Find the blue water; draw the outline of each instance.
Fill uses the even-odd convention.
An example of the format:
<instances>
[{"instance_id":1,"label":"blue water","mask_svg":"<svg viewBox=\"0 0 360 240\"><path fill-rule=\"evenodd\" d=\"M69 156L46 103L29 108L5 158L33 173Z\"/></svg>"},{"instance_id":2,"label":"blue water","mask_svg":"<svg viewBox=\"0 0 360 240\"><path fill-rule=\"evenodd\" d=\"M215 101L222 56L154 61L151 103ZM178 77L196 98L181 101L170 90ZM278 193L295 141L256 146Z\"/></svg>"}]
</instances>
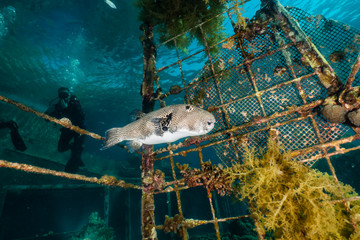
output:
<instances>
[{"instance_id":1,"label":"blue water","mask_svg":"<svg viewBox=\"0 0 360 240\"><path fill-rule=\"evenodd\" d=\"M135 108L141 109L140 87L142 80L142 48L139 38L143 33L139 30L140 23L137 19L137 10L129 0L112 0L118 6L116 10L109 7L103 0L51 1L26 1L0 0L0 10L8 6L14 7L16 11L16 21L9 26L6 35L0 38L0 95L19 101L41 112L45 111L50 101L56 97L58 86L68 86L80 101L86 114L87 130L103 135L107 129L128 124L128 115ZM314 15L322 15L326 18L331 18L360 29L360 0L348 0L344 1L332 0L285 0L280 2L285 6L292 6L300 8ZM127 153L123 149L115 148L99 152L101 145L99 141L87 138L84 151L110 161L102 163L104 174L116 165L127 165L138 171L134 174L140 175L140 161L138 157ZM208 59L202 55L198 55L182 64L186 84L191 82ZM179 68L175 67L159 74L161 86L165 91L174 84L182 85ZM176 52L161 46L158 50L157 68L161 68L177 60ZM260 0L253 0L245 5L245 17L251 18L260 7ZM184 95L169 97L169 103L181 103ZM189 54L203 48L195 42L189 47ZM215 152L211 149L204 151L205 160L209 159ZM69 228L73 222L69 223L64 220L60 222ZM233 32L231 28L226 30L229 37ZM120 191L121 199L125 198L125 193ZM122 221L126 222L125 217L119 213ZM180 52L180 57L185 57L186 53ZM1 108L3 103L0 103L0 114L4 113ZM226 20L225 25L230 26L230 21ZM49 147L56 148L56 143Z\"/></svg>"}]
</instances>

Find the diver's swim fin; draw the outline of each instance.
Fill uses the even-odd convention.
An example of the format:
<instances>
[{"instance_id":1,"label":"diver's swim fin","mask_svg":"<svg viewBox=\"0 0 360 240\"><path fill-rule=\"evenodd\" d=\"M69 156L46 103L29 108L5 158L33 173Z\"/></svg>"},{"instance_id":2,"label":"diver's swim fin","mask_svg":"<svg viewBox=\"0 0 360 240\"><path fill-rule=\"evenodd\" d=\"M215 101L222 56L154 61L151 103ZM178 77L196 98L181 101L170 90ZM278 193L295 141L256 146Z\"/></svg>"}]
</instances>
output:
<instances>
[{"instance_id":1,"label":"diver's swim fin","mask_svg":"<svg viewBox=\"0 0 360 240\"><path fill-rule=\"evenodd\" d=\"M21 151L25 151L27 148L22 138L19 133L17 128L13 127L12 129L11 127L11 138L14 146L17 150Z\"/></svg>"}]
</instances>

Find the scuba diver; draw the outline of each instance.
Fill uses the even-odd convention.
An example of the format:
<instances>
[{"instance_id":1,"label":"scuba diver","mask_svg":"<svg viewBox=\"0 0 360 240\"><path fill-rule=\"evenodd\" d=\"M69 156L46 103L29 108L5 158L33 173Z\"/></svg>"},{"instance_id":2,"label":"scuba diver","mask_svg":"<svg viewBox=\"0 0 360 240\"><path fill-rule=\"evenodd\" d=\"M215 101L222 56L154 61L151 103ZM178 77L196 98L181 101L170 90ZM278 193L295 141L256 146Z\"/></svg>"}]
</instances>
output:
<instances>
[{"instance_id":1,"label":"scuba diver","mask_svg":"<svg viewBox=\"0 0 360 240\"><path fill-rule=\"evenodd\" d=\"M18 126L16 122L12 120L6 122L2 120L0 120L0 129L5 128L9 128L11 132L10 133L11 139L14 146L17 150L21 151L25 151L27 148L23 140L18 131Z\"/></svg>"},{"instance_id":2,"label":"scuba diver","mask_svg":"<svg viewBox=\"0 0 360 240\"><path fill-rule=\"evenodd\" d=\"M58 119L65 118L69 119L73 125L75 125L85 130L85 115L79 102L76 96L71 94L69 89L61 86L58 90L58 102L55 104L50 104L50 106L45 113L49 115ZM64 127L60 129L61 135L58 144L58 152L64 152L71 149L71 156L67 163L65 167L65 171L70 173L74 173L78 171L80 166L81 167L85 165L81 159L81 154L83 149L84 135L79 135L81 134ZM69 142L72 140L73 138L73 142Z\"/></svg>"}]
</instances>

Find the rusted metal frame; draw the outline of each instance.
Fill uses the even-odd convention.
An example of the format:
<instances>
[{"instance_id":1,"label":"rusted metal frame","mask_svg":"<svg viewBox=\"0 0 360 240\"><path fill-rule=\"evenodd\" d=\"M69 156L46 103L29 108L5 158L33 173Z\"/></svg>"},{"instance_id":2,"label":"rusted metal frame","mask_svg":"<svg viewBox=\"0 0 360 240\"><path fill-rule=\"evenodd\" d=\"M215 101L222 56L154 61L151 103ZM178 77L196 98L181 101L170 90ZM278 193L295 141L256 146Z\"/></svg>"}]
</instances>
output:
<instances>
[{"instance_id":1,"label":"rusted metal frame","mask_svg":"<svg viewBox=\"0 0 360 240\"><path fill-rule=\"evenodd\" d=\"M307 154L313 152L317 150L321 150L321 148L330 148L334 147L336 148L343 144L352 142L358 139L360 139L360 134L355 134L355 135L345 138L339 139L341 140L336 140L329 142L321 144L315 145L311 147L298 150L295 150L291 152L291 157L297 157L301 155ZM304 160L300 160L301 163Z\"/></svg>"},{"instance_id":2,"label":"rusted metal frame","mask_svg":"<svg viewBox=\"0 0 360 240\"><path fill-rule=\"evenodd\" d=\"M219 98L221 105L225 104L224 103L220 89L219 84L220 84L217 76L216 75L215 69L213 63L212 58L210 54L208 45L204 31L201 25L199 27L201 31L202 36L205 48L208 58L212 74L216 88ZM226 124L228 129L232 127L230 121L230 119L226 106L220 108L224 116ZM234 142L232 142L230 143L234 145L233 150L234 150L236 155L238 156L239 155L238 151L235 146L236 146ZM215 227L217 235L221 236L220 235L218 228L218 224L216 224ZM231 136L232 132L231 134L230 132L230 138ZM228 12L228 11L229 10L225 11Z\"/></svg>"},{"instance_id":3,"label":"rusted metal frame","mask_svg":"<svg viewBox=\"0 0 360 240\"><path fill-rule=\"evenodd\" d=\"M142 185L141 211L142 233L142 240L152 240L157 239L157 235L155 227L155 215L154 194L154 190L153 186L154 182L154 161L151 154L153 147L148 145L143 145L142 162L142 171L141 175Z\"/></svg>"},{"instance_id":4,"label":"rusted metal frame","mask_svg":"<svg viewBox=\"0 0 360 240\"><path fill-rule=\"evenodd\" d=\"M352 151L359 150L360 148L360 146L356 146L358 147L348 148L340 148L339 146L338 150L335 151L330 153L327 153L327 156L330 157L338 155L347 153ZM318 154L308 159L300 160L298 161L305 163L310 162L321 159L325 157L325 154ZM338 145L333 146L336 148Z\"/></svg>"},{"instance_id":5,"label":"rusted metal frame","mask_svg":"<svg viewBox=\"0 0 360 240\"><path fill-rule=\"evenodd\" d=\"M263 116L263 117L267 117L262 100L261 99L261 94L258 89L254 75L251 69L252 61L246 61L249 59L249 55L247 54L246 53L243 39L239 38L238 37L238 42L242 55L244 59L244 63L246 68L246 70L250 77L251 83L253 87L255 94L257 100L260 106ZM228 11L228 17L230 18L235 34L237 34L239 30L236 28L230 15ZM240 155L238 153L238 149L234 143L233 142L234 147L232 148L236 151L236 156ZM266 125L270 127L269 122L266 122Z\"/></svg>"},{"instance_id":6,"label":"rusted metal frame","mask_svg":"<svg viewBox=\"0 0 360 240\"><path fill-rule=\"evenodd\" d=\"M184 219L184 224L189 225L193 225L191 226L195 227L208 224L214 223L214 220L206 220L188 219ZM233 220L237 220L250 217L250 215L243 215L241 216L235 217L231 217L219 219L216 220L219 222L224 222ZM155 227L157 228L155 229L159 230L163 230L164 226L163 225L159 225Z\"/></svg>"},{"instance_id":7,"label":"rusted metal frame","mask_svg":"<svg viewBox=\"0 0 360 240\"><path fill-rule=\"evenodd\" d=\"M355 80L355 77L359 70L360 66L360 51L357 57L357 59L352 67L351 73L350 74L345 85L345 91L349 91L351 89L353 81Z\"/></svg>"},{"instance_id":8,"label":"rusted metal frame","mask_svg":"<svg viewBox=\"0 0 360 240\"><path fill-rule=\"evenodd\" d=\"M212 215L213 219L214 227L216 232L216 236L218 240L221 240L221 236L219 226L218 219L216 217L215 211L212 201L212 194L210 190L206 187L207 192L210 205Z\"/></svg>"},{"instance_id":9,"label":"rusted metal frame","mask_svg":"<svg viewBox=\"0 0 360 240\"><path fill-rule=\"evenodd\" d=\"M234 126L230 129L228 129L209 135L203 140L201 138L197 141L199 142L211 139L215 138L227 133L234 132L257 125L263 123L264 123L277 118L289 115L296 112L303 112L321 105L322 104L324 100L318 100L311 103L297 107L295 107L287 111L280 112L259 120L246 123L238 126ZM229 139L225 139L219 141L207 144L201 146L199 147L203 148L215 145L224 142ZM173 156L183 155L183 156L187 155L185 154L191 151L188 150L197 151L195 150L190 149L183 151L179 152L172 155ZM152 154L157 155L168 151L168 149L164 148L156 151ZM179 144L171 150L175 150L186 146L183 144ZM167 158L170 156L163 156L165 157L156 158L156 160L162 160Z\"/></svg>"},{"instance_id":10,"label":"rusted metal frame","mask_svg":"<svg viewBox=\"0 0 360 240\"><path fill-rule=\"evenodd\" d=\"M214 81L219 98L221 105L225 104L224 103L220 89L219 84L220 84L218 78L217 78L214 66L211 55L210 54L208 44L206 39L206 35L201 25L199 27L201 31L202 36L205 48L208 58L212 74L212 76L214 79ZM227 111L226 107L222 107L221 110L224 116L227 127L227 128L231 128L230 118ZM234 147L235 154L239 155L238 154L238 152L236 148Z\"/></svg>"},{"instance_id":11,"label":"rusted metal frame","mask_svg":"<svg viewBox=\"0 0 360 240\"><path fill-rule=\"evenodd\" d=\"M327 153L327 156L331 157L334 156L347 153L352 151L359 150L360 148L360 146L355 147L351 148L343 148L337 147L340 145L334 145L336 146L331 146L336 148L339 149L335 151L330 153ZM300 160L299 161L299 162L304 163L311 162L316 160L321 159L325 157L325 154L323 153L321 154L319 154L308 159ZM351 141L344 142L347 143L351 142L358 139L354 139ZM303 154L296 154L295 158L296 157L301 155ZM293 153L295 153L300 150L294 150ZM159 193L168 192L170 191L161 191L163 192L159 192ZM203 184L199 184L198 186L203 186ZM184 188L182 189L188 189L189 187ZM182 179L178 180L181 181ZM173 191L175 190L170 190ZM310 150L309 152L311 152Z\"/></svg>"},{"instance_id":12,"label":"rusted metal frame","mask_svg":"<svg viewBox=\"0 0 360 240\"><path fill-rule=\"evenodd\" d=\"M266 127L259 129L240 135L236 136L232 136L229 138L206 144L197 147L197 148L189 149L169 155L158 158L155 160L163 160L167 158L181 155L185 155L190 152L193 152L198 151L198 148L202 149L207 148L211 146L217 145L222 143L231 141L240 140L243 138L248 136L248 135L263 131L266 131L272 128L282 126L291 123L303 120L307 118L310 115L314 115L317 113L310 113L309 115L300 117L291 119L290 120L275 124L266 126ZM245 128L243 124L242 126L240 127Z\"/></svg>"},{"instance_id":13,"label":"rusted metal frame","mask_svg":"<svg viewBox=\"0 0 360 240\"><path fill-rule=\"evenodd\" d=\"M173 157L170 157L170 161L171 165L173 178L175 182L174 185L174 190L176 194L177 203L178 207L179 214L181 218L184 218L182 208L180 195L180 191L177 184L175 183L178 181L176 175L174 162ZM182 235L184 240L188 240L188 238L187 229L183 226L181 226Z\"/></svg>"},{"instance_id":14,"label":"rusted metal frame","mask_svg":"<svg viewBox=\"0 0 360 240\"><path fill-rule=\"evenodd\" d=\"M324 142L323 138L321 136L319 128L317 122L315 121L313 116L310 116L310 120L313 127L318 140L322 145ZM322 148L321 150L326 156L326 158L332 173L335 179L337 180L337 177L333 166L330 161L327 150L326 148ZM305 105L306 104L307 104L306 98L303 90L302 89L300 82L296 82L297 87L299 91L299 93ZM296 77L296 75L292 67L291 68L294 76Z\"/></svg>"},{"instance_id":15,"label":"rusted metal frame","mask_svg":"<svg viewBox=\"0 0 360 240\"><path fill-rule=\"evenodd\" d=\"M156 74L156 49L153 37L153 27L149 24L145 23L141 26L144 35L140 38L143 48L143 81L141 86L142 104L142 112L147 113L153 111L154 105L154 98L153 100L154 92L154 84L158 78Z\"/></svg>"},{"instance_id":16,"label":"rusted metal frame","mask_svg":"<svg viewBox=\"0 0 360 240\"><path fill-rule=\"evenodd\" d=\"M320 152L321 151L322 151L324 155L330 170L335 180L338 184L340 184L338 179L336 173L335 169L331 162L330 158L328 155L328 149L326 148L321 148ZM310 120L315 131L317 137L320 144L324 144L324 140L322 138L317 124L311 116ZM290 36L290 30L286 28L284 24L281 24L279 21L280 26L286 35L287 32L289 40L294 41L298 37L294 35L293 38ZM349 204L345 202L344 205L347 212L350 217L350 209ZM299 89L300 94L304 102L305 105L306 103L306 99L301 93L301 89ZM314 45L315 50L320 57L320 59L324 59L320 52L319 53ZM354 229L356 229L356 224L351 218L350 221L351 222ZM295 21L294 24L297 28L298 26L299 28L298 30L302 31L298 25ZM336 80L337 76L334 72L333 73L333 74ZM294 77L296 77L296 76L293 70L292 72ZM295 31L296 32L293 34L301 33L299 32L300 31ZM339 85L336 91L340 90L340 89ZM307 36L302 32L300 32L305 35L301 37L305 37ZM282 7L279 3L277 7ZM289 15L287 16L288 20L291 16ZM287 13L288 12L283 12L283 14ZM277 13L280 13L279 9ZM320 71L319 74L323 74ZM299 81L298 84L300 84ZM303 54L301 51L300 52ZM351 87L351 82L350 85Z\"/></svg>"},{"instance_id":17,"label":"rusted metal frame","mask_svg":"<svg viewBox=\"0 0 360 240\"><path fill-rule=\"evenodd\" d=\"M203 49L201 50L196 52L190 55L175 62L169 65L165 66L162 67L158 69L158 73L167 69L178 64L179 61L183 61L188 59L192 57L205 51L205 49Z\"/></svg>"},{"instance_id":18,"label":"rusted metal frame","mask_svg":"<svg viewBox=\"0 0 360 240\"><path fill-rule=\"evenodd\" d=\"M331 201L331 203L335 204L338 203L345 202L358 201L360 200L360 196L354 196L356 197L352 197L338 200Z\"/></svg>"},{"instance_id":19,"label":"rusted metal frame","mask_svg":"<svg viewBox=\"0 0 360 240\"><path fill-rule=\"evenodd\" d=\"M20 170L31 173L45 174L50 175L61 177L69 179L82 181L100 184L114 187L131 188L140 190L141 188L142 187L132 184L124 182L126 181L114 179L112 182L108 181L106 181L106 176L104 176L100 179L96 177L88 177L83 175L67 173L65 172L57 171L39 167L26 164L23 164L11 162L3 160L0 160L0 167L16 169L16 170Z\"/></svg>"},{"instance_id":20,"label":"rusted metal frame","mask_svg":"<svg viewBox=\"0 0 360 240\"><path fill-rule=\"evenodd\" d=\"M262 100L261 99L261 94L258 89L257 87L256 80L253 73L251 69L251 66L252 62L248 61L247 62L248 57L244 49L243 41L240 39L238 39L238 42L240 46L242 53L244 57L244 63L247 71L250 77L251 83L254 89L255 93L254 95L256 96L257 100L260 105L261 110L264 117L266 117L266 115Z\"/></svg>"},{"instance_id":21,"label":"rusted metal frame","mask_svg":"<svg viewBox=\"0 0 360 240\"><path fill-rule=\"evenodd\" d=\"M277 21L279 25L283 31L286 37L291 41L295 43L298 50L302 55L304 59L310 66L315 72L318 72L318 77L321 83L328 91L330 95L335 93L342 89L343 85L328 62L321 54L316 47L306 35L300 27L297 22L280 3L278 0L261 0L263 6L262 9L269 12Z\"/></svg>"},{"instance_id":22,"label":"rusted metal frame","mask_svg":"<svg viewBox=\"0 0 360 240\"><path fill-rule=\"evenodd\" d=\"M227 9L220 13L204 21L182 33L179 34L161 43L156 46L158 48L163 45L164 45L173 40L181 36L186 34L192 30L202 26L203 25L208 22L209 22L214 19L222 15L228 11L229 9L231 10L235 8L237 6L235 5ZM243 3L244 4L252 0L244 0Z\"/></svg>"},{"instance_id":23,"label":"rusted metal frame","mask_svg":"<svg viewBox=\"0 0 360 240\"><path fill-rule=\"evenodd\" d=\"M171 185L183 186L185 185L185 181L184 179L180 179L178 180L177 180L165 182L164 183L162 186L163 186L163 189L156 189L156 192L153 193L155 194L169 192L173 191L175 190L170 188ZM182 187L178 187L178 189L182 189Z\"/></svg>"},{"instance_id":24,"label":"rusted metal frame","mask_svg":"<svg viewBox=\"0 0 360 240\"><path fill-rule=\"evenodd\" d=\"M160 72L164 70L177 64L178 64L179 61L183 61L188 59L196 55L206 51L206 48L203 49L198 51L177 61L169 65L165 66L162 67L158 69L158 72ZM224 39L213 45L212 45L209 47L210 49L218 45L219 44L220 44L236 37L238 36L236 35L234 35L229 37L225 39Z\"/></svg>"},{"instance_id":25,"label":"rusted metal frame","mask_svg":"<svg viewBox=\"0 0 360 240\"><path fill-rule=\"evenodd\" d=\"M81 134L88 135L93 138L96 139L100 140L104 140L104 137L103 137L99 135L80 128L71 124L59 120L46 114L33 109L23 104L13 100L0 95L0 100L7 103L11 104L26 112L32 113L46 120L53 122L78 133Z\"/></svg>"},{"instance_id":26,"label":"rusted metal frame","mask_svg":"<svg viewBox=\"0 0 360 240\"><path fill-rule=\"evenodd\" d=\"M205 185L209 202L212 215L213 219L214 227L216 232L216 236L218 240L222 239L221 238L218 221L216 217L216 215L214 207L212 201L212 194L209 188ZM203 167L203 155L201 150L202 150L198 144L196 149L198 152L201 169L204 170Z\"/></svg>"},{"instance_id":27,"label":"rusted metal frame","mask_svg":"<svg viewBox=\"0 0 360 240\"><path fill-rule=\"evenodd\" d=\"M319 128L317 124L312 115L310 115L309 117L312 125L315 131L318 140L321 144L325 142L324 141L321 136ZM294 70L292 65L292 61L289 56L288 54L284 53L283 51L287 51L286 49L282 51L284 54L283 54L286 63L290 69L293 78L297 79L297 76ZM306 96L299 80L295 84L301 98L304 104L307 104ZM280 46L284 44L285 41L282 39L280 35L275 26L272 28L275 34L275 38ZM327 154L327 149L322 148L321 151L325 154ZM328 159L328 163L330 163L330 169L333 169L333 166L331 164L330 159ZM337 179L334 169L332 172L334 175L335 179Z\"/></svg>"},{"instance_id":28,"label":"rusted metal frame","mask_svg":"<svg viewBox=\"0 0 360 240\"><path fill-rule=\"evenodd\" d=\"M154 160L152 156L153 147L148 145L143 145L142 150L142 162L141 175L142 187L141 210L141 222L142 240L157 240L157 233L155 227L155 220L154 189ZM156 74L156 49L153 37L153 26L147 23L142 24L143 35L141 38L141 42L143 47L143 81L141 86L142 104L142 109L144 113L148 113L154 110L154 84L158 78Z\"/></svg>"},{"instance_id":29,"label":"rusted metal frame","mask_svg":"<svg viewBox=\"0 0 360 240\"><path fill-rule=\"evenodd\" d=\"M326 60L311 41L306 35L300 27L296 20L294 20L284 7L280 3L278 0L262 0L262 3L267 3L269 7L273 12L274 18L277 20L280 27L283 31L287 38L292 42L297 43L296 46L299 51L316 73L318 71L318 76L321 83L328 91L330 95L340 91L343 85L342 83ZM323 151L331 172L336 182L339 183L335 170L330 160L329 156L327 156L327 148L321 148L321 151ZM345 207L350 217L350 210L349 206L346 202ZM356 229L356 224L351 218L350 220L354 229ZM318 137L321 144L324 142L319 134ZM301 39L303 41L298 41Z\"/></svg>"},{"instance_id":30,"label":"rusted metal frame","mask_svg":"<svg viewBox=\"0 0 360 240\"><path fill-rule=\"evenodd\" d=\"M176 50L178 61L178 63L181 75L182 81L184 88L186 99L186 101L189 105L190 101L189 94L188 95L188 90L187 90L184 76L181 63L180 57L176 42L176 39L174 39L174 43Z\"/></svg>"},{"instance_id":31,"label":"rusted metal frame","mask_svg":"<svg viewBox=\"0 0 360 240\"><path fill-rule=\"evenodd\" d=\"M360 64L360 51L357 57L357 58L357 59L353 65L345 86L345 89L339 94L339 98L338 99L342 106L349 111L351 111L360 107L360 101L357 93L359 90L359 86L353 87L352 84L355 79L356 75L359 70ZM348 95L351 96L350 94L354 95L348 100L346 99ZM354 129L353 127L354 131L357 131Z\"/></svg>"},{"instance_id":32,"label":"rusted metal frame","mask_svg":"<svg viewBox=\"0 0 360 240\"><path fill-rule=\"evenodd\" d=\"M159 194L172 192L176 191L175 189L171 187L167 187L166 189L162 190L158 190L153 193L155 194ZM183 186L185 187L179 187L178 186L177 191L182 192L180 191L188 189L191 187L187 186ZM179 180L183 180L185 179L181 179ZM201 185L203 184L199 185L199 186L203 186Z\"/></svg>"},{"instance_id":33,"label":"rusted metal frame","mask_svg":"<svg viewBox=\"0 0 360 240\"><path fill-rule=\"evenodd\" d=\"M257 60L262 59L268 56L272 55L277 52L288 48L294 45L294 43L289 43L277 49L273 50L272 50L262 55L252 59L247 60L247 62L251 63ZM206 50L204 49L180 60L170 65L163 67L157 71L159 72L177 64L178 64L179 61L183 61L195 55L204 51ZM220 71L214 75L217 77L221 75L225 72L229 72L231 70L236 69L241 67L245 64L243 61L242 63L222 71ZM183 90L188 88L193 87L201 83L205 80L208 80L212 77L204 77L204 80L199 80L195 82L190 83L183 88L181 89ZM163 94L162 98L165 98L170 95L170 92ZM233 36L228 39L236 37L238 34L237 34Z\"/></svg>"},{"instance_id":34,"label":"rusted metal frame","mask_svg":"<svg viewBox=\"0 0 360 240\"><path fill-rule=\"evenodd\" d=\"M313 76L317 74L316 73L312 73L293 79L286 82L283 82L263 90L258 91L258 93L251 94L241 98L229 101L228 102L224 104L224 106L232 104L246 99L256 97L257 94L262 95L266 92L271 91L290 84L299 82L302 80ZM223 106L221 105L217 106L216 105L213 109L215 110Z\"/></svg>"},{"instance_id":35,"label":"rusted metal frame","mask_svg":"<svg viewBox=\"0 0 360 240\"><path fill-rule=\"evenodd\" d=\"M215 70L213 63L212 58L210 54L208 45L206 40L206 36L203 29L201 25L199 27L201 31L203 40L205 47L206 53L208 57L209 62L212 74L212 76L214 79L215 84L218 95L219 95L220 103L223 104L224 102L220 91L219 82L218 78L214 75L216 75ZM221 109L224 115L225 121L228 128L231 128L230 119L228 115L227 111L225 107L221 108Z\"/></svg>"},{"instance_id":36,"label":"rusted metal frame","mask_svg":"<svg viewBox=\"0 0 360 240\"><path fill-rule=\"evenodd\" d=\"M318 125L314 119L312 115L309 116L310 120L310 121L315 131L316 136L319 142L319 143L323 144L324 142L323 138L321 136L320 131ZM335 181L339 183L335 170L332 164L328 155L328 149L324 148L321 149L321 150L326 157L326 159ZM304 104L307 104L306 97L299 81L297 83L296 81L296 86L302 99ZM290 69L294 78L296 78L296 75L293 69L292 65L289 65ZM345 206L348 211L349 209L349 208L347 204L345 202L346 206Z\"/></svg>"},{"instance_id":37,"label":"rusted metal frame","mask_svg":"<svg viewBox=\"0 0 360 240\"><path fill-rule=\"evenodd\" d=\"M236 24L232 17L230 12L231 10L232 9L228 8L226 14L227 12L227 15L229 18L231 22L233 29L235 29L236 25Z\"/></svg>"}]
</instances>

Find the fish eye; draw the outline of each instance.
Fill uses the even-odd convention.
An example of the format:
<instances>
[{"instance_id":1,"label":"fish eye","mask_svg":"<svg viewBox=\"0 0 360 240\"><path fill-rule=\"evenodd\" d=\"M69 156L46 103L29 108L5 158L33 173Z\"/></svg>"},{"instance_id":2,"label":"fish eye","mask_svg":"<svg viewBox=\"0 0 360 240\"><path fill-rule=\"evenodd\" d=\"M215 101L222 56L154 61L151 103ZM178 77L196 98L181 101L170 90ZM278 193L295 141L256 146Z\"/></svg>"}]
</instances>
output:
<instances>
[{"instance_id":1,"label":"fish eye","mask_svg":"<svg viewBox=\"0 0 360 240\"><path fill-rule=\"evenodd\" d=\"M209 126L212 125L212 122L207 122L207 123Z\"/></svg>"},{"instance_id":2,"label":"fish eye","mask_svg":"<svg viewBox=\"0 0 360 240\"><path fill-rule=\"evenodd\" d=\"M187 112L189 112L193 111L194 108L192 106L188 105L185 107Z\"/></svg>"}]
</instances>

